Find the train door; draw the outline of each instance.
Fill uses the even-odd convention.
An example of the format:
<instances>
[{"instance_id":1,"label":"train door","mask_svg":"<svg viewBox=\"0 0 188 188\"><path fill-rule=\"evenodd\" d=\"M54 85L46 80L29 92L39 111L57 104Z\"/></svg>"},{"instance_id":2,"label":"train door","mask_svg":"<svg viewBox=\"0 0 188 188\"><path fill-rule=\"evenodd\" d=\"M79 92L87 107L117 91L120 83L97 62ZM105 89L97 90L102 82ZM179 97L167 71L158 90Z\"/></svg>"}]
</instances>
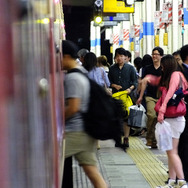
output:
<instances>
[{"instance_id":1,"label":"train door","mask_svg":"<svg viewBox=\"0 0 188 188\"><path fill-rule=\"evenodd\" d=\"M0 168L3 169L1 180L1 188L8 188L13 187L16 188L53 188L60 187L61 178L60 171L62 161L63 119L63 102L60 101L63 95L62 78L58 65L60 60L55 53L54 34L54 24L53 15L51 11L55 6L52 1L44 0L9 0L11 1L2 0L0 11L1 17L1 28L2 32L0 46L1 68L1 78L0 85L1 89L0 98L1 105L0 110L2 118L1 134L1 143L3 143L0 150L1 155Z\"/></svg>"}]
</instances>

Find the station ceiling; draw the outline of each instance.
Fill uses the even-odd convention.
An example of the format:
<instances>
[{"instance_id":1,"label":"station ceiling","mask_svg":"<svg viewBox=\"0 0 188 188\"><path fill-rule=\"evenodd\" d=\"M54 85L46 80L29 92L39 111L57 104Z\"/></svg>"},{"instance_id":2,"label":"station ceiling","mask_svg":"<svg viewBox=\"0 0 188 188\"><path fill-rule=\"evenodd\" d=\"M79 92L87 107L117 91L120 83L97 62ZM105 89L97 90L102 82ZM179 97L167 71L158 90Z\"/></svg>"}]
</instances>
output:
<instances>
[{"instance_id":1,"label":"station ceiling","mask_svg":"<svg viewBox=\"0 0 188 188\"><path fill-rule=\"evenodd\" d=\"M72 6L77 6L88 7L93 6L93 5L95 1L96 0L63 0L63 5Z\"/></svg>"}]
</instances>

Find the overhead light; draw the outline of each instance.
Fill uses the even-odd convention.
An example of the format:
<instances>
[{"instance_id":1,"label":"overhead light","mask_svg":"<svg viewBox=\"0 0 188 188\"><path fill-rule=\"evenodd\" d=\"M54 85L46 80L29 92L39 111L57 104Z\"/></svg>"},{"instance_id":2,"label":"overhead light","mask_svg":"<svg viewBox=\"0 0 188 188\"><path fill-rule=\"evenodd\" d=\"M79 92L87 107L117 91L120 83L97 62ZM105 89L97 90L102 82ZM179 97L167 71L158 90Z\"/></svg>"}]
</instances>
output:
<instances>
[{"instance_id":1,"label":"overhead light","mask_svg":"<svg viewBox=\"0 0 188 188\"><path fill-rule=\"evenodd\" d=\"M94 23L100 24L102 21L102 17L100 16L96 16L94 20L96 22Z\"/></svg>"}]
</instances>

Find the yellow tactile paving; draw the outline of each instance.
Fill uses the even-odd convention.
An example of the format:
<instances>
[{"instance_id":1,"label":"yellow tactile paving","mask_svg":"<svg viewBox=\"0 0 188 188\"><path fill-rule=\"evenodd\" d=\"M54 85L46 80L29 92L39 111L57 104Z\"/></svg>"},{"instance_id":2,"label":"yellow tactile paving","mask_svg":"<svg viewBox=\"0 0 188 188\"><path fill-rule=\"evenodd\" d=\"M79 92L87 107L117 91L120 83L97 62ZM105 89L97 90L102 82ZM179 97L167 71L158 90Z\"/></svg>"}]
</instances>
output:
<instances>
[{"instance_id":1,"label":"yellow tactile paving","mask_svg":"<svg viewBox=\"0 0 188 188\"><path fill-rule=\"evenodd\" d=\"M136 164L138 168L141 172L145 178L152 188L154 188L159 185L164 185L164 181L167 180L168 176L167 171L168 170L163 164L145 145L139 138L135 137L130 137L129 141L131 146L127 151L127 152L131 157Z\"/></svg>"}]
</instances>

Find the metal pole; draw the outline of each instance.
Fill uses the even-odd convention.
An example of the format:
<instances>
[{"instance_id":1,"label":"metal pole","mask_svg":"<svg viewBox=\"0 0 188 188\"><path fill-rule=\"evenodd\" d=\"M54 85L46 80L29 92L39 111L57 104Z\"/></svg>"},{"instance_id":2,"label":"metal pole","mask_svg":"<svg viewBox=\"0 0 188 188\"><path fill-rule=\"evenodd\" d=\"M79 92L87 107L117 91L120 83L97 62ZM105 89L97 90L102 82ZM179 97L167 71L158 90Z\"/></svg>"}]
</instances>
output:
<instances>
[{"instance_id":1,"label":"metal pole","mask_svg":"<svg viewBox=\"0 0 188 188\"><path fill-rule=\"evenodd\" d=\"M172 32L173 30L172 35L172 52L176 51L179 47L178 42L179 44L178 40L173 40L177 38L178 35L179 37L178 26L178 2L177 0L173 0L172 3L172 8L173 6L172 13Z\"/></svg>"},{"instance_id":2,"label":"metal pole","mask_svg":"<svg viewBox=\"0 0 188 188\"><path fill-rule=\"evenodd\" d=\"M146 37L146 47L147 45L146 53L151 53L151 51L154 47L154 11L156 6L155 4L155 0L146 0L146 5L145 3L146 7L146 22L144 22L144 34Z\"/></svg>"}]
</instances>

